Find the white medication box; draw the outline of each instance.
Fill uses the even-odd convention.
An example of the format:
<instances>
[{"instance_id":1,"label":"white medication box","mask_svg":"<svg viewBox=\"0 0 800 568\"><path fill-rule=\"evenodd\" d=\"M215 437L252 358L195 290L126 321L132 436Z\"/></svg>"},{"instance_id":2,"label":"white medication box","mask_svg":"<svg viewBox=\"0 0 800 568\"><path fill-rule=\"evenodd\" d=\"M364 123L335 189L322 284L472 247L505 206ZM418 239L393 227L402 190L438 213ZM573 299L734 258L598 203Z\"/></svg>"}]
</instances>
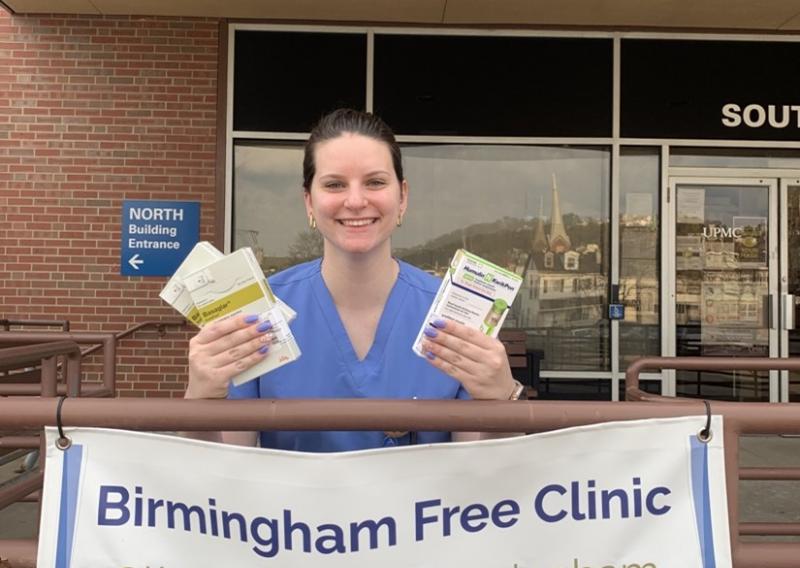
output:
<instances>
[{"instance_id":1,"label":"white medication box","mask_svg":"<svg viewBox=\"0 0 800 568\"><path fill-rule=\"evenodd\" d=\"M460 249L456 252L423 324L413 345L413 349L419 356L424 356L421 344L424 338L424 328L437 319L452 320L476 329L489 336L496 338L522 283L522 277L464 250Z\"/></svg>"},{"instance_id":2,"label":"white medication box","mask_svg":"<svg viewBox=\"0 0 800 568\"><path fill-rule=\"evenodd\" d=\"M226 256L209 243L199 242L180 265L159 296L197 326L202 327L212 322L242 314L257 314L261 320L270 322L275 339L263 360L249 369L232 378L233 385L239 385L293 361L300 356L300 350L288 324L298 314L274 295L251 249L247 248L240 249Z\"/></svg>"},{"instance_id":3,"label":"white medication box","mask_svg":"<svg viewBox=\"0 0 800 568\"><path fill-rule=\"evenodd\" d=\"M196 244L175 272L159 295L163 300L169 304L196 326L202 327L202 321L190 294L184 285L183 278L190 274L225 256L221 252L208 242L203 241Z\"/></svg>"},{"instance_id":4,"label":"white medication box","mask_svg":"<svg viewBox=\"0 0 800 568\"><path fill-rule=\"evenodd\" d=\"M249 248L244 248L217 259L203 267L183 276L183 284L190 295L202 326L218 320L225 319L242 314L258 314L261 320L270 322L275 339L264 359L254 366L233 378L231 383L238 385L258 377L274 369L296 360L301 354L282 309Z\"/></svg>"},{"instance_id":5,"label":"white medication box","mask_svg":"<svg viewBox=\"0 0 800 568\"><path fill-rule=\"evenodd\" d=\"M196 326L200 327L204 324L188 290L184 283L184 278L188 275L199 270L224 257L225 255L208 242L203 241L196 244L178 268L159 295L163 300L174 308ZM287 322L291 322L296 316L296 312L276 296L275 299ZM251 249L246 248L249 263L256 273L261 273L260 267ZM265 286L270 286L265 281Z\"/></svg>"}]
</instances>

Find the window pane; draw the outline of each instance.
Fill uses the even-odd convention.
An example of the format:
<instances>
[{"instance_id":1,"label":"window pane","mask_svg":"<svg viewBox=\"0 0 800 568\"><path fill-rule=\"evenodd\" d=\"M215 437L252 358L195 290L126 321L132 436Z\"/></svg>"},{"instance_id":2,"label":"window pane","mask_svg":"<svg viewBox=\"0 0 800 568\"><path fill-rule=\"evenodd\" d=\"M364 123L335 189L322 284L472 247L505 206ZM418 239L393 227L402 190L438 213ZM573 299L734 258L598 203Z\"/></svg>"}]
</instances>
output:
<instances>
[{"instance_id":1,"label":"window pane","mask_svg":"<svg viewBox=\"0 0 800 568\"><path fill-rule=\"evenodd\" d=\"M459 36L381 35L375 36L375 110L400 134L499 136L611 136L612 81L612 40L596 38L470 37Z\"/></svg>"},{"instance_id":2,"label":"window pane","mask_svg":"<svg viewBox=\"0 0 800 568\"><path fill-rule=\"evenodd\" d=\"M693 167L772 168L800 168L800 152L791 149L725 148L711 148L671 147L670 152L670 166Z\"/></svg>"},{"instance_id":3,"label":"window pane","mask_svg":"<svg viewBox=\"0 0 800 568\"><path fill-rule=\"evenodd\" d=\"M524 284L504 326L528 329L528 348L544 351L543 370L608 370L608 322L604 316L608 277L608 201L609 153L606 149L584 148L504 146L428 145L404 148L404 162L410 185L410 210L403 228L396 233L394 243L397 255L426 270L442 274L456 248L463 247L494 262L524 275Z\"/></svg>"},{"instance_id":4,"label":"window pane","mask_svg":"<svg viewBox=\"0 0 800 568\"><path fill-rule=\"evenodd\" d=\"M402 227L392 236L395 255L425 270L442 276L455 250L462 247L525 276L525 282L504 325L528 330L528 348L544 351L543 370L609 370L609 326L604 313L607 298L609 229L608 190L610 154L606 148L440 145L404 146L404 170L410 185L409 208ZM267 274L321 254L319 235L307 229L300 186L302 151L301 147L237 145L235 153L235 225L234 246L255 246Z\"/></svg>"},{"instance_id":5,"label":"window pane","mask_svg":"<svg viewBox=\"0 0 800 568\"><path fill-rule=\"evenodd\" d=\"M234 148L233 249L250 246L267 274L321 255L321 241L318 233L308 230L303 202L302 173L303 148L299 145L258 145L238 142Z\"/></svg>"},{"instance_id":6,"label":"window pane","mask_svg":"<svg viewBox=\"0 0 800 568\"><path fill-rule=\"evenodd\" d=\"M233 130L307 132L323 114L339 107L366 108L366 34L236 31L234 73Z\"/></svg>"},{"instance_id":7,"label":"window pane","mask_svg":"<svg viewBox=\"0 0 800 568\"><path fill-rule=\"evenodd\" d=\"M660 154L657 148L622 147L620 158L620 301L625 304L625 320L620 322L620 367L623 371L635 358L660 354L660 311L659 228L660 224L659 207Z\"/></svg>"},{"instance_id":8,"label":"window pane","mask_svg":"<svg viewBox=\"0 0 800 568\"><path fill-rule=\"evenodd\" d=\"M540 381L538 393L538 399L547 400L591 400L593 401L602 400L611 401L611 383L609 379L576 379L572 378L566 379L545 378Z\"/></svg>"}]
</instances>

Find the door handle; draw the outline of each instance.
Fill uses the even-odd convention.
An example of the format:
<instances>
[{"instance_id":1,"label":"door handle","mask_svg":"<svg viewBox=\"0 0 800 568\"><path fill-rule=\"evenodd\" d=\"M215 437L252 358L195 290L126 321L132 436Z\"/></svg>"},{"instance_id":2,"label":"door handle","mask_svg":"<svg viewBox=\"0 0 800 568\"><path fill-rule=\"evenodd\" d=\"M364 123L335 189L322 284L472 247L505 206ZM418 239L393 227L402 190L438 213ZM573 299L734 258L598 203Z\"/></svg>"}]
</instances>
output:
<instances>
[{"instance_id":1,"label":"door handle","mask_svg":"<svg viewBox=\"0 0 800 568\"><path fill-rule=\"evenodd\" d=\"M783 294L781 297L781 305L782 319L784 323L784 328L787 330L792 330L796 329L796 297L792 294Z\"/></svg>"},{"instance_id":2,"label":"door handle","mask_svg":"<svg viewBox=\"0 0 800 568\"><path fill-rule=\"evenodd\" d=\"M766 294L764 297L765 317L767 329L774 329L775 325L774 309L773 294Z\"/></svg>"}]
</instances>

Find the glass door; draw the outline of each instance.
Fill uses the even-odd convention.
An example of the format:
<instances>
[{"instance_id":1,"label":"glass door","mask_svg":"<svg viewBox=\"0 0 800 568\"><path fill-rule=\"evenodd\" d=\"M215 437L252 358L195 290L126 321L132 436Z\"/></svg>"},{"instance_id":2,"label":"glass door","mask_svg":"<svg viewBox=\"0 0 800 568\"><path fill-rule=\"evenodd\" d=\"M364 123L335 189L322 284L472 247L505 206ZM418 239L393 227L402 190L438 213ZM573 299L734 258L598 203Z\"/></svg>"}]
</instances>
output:
<instances>
[{"instance_id":1,"label":"glass door","mask_svg":"<svg viewBox=\"0 0 800 568\"><path fill-rule=\"evenodd\" d=\"M783 178L781 182L781 268L780 316L781 355L785 357L800 357L800 179ZM781 375L781 384L780 401L800 402L800 373L783 371Z\"/></svg>"},{"instance_id":2,"label":"glass door","mask_svg":"<svg viewBox=\"0 0 800 568\"><path fill-rule=\"evenodd\" d=\"M673 312L668 320L674 322L675 356L763 357L778 356L777 305L777 260L775 235L777 231L777 184L776 180L712 178L671 178L670 183L673 235L672 265L674 269L673 300L668 307ZM740 401L778 401L778 373L747 371L726 371L712 372L676 371L674 393L678 396Z\"/></svg>"}]
</instances>

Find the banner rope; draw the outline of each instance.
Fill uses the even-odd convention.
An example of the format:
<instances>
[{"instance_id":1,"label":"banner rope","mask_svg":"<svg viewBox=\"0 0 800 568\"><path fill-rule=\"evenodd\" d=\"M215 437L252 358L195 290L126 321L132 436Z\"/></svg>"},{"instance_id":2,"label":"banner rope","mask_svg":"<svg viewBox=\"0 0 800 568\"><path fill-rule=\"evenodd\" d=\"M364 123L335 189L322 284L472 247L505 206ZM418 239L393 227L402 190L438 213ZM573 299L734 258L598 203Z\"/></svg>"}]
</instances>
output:
<instances>
[{"instance_id":1,"label":"banner rope","mask_svg":"<svg viewBox=\"0 0 800 568\"><path fill-rule=\"evenodd\" d=\"M63 430L62 415L62 406L67 397L65 396L60 396L58 402L56 410L56 424L58 429L59 437L55 442L55 446L60 450L65 451L72 445L71 439L66 436Z\"/></svg>"},{"instance_id":2,"label":"banner rope","mask_svg":"<svg viewBox=\"0 0 800 568\"><path fill-rule=\"evenodd\" d=\"M709 400L702 400L705 406L706 412L706 423L705 427L698 432L697 437L700 442L704 443L708 443L712 439L713 435L711 428L711 406Z\"/></svg>"}]
</instances>

